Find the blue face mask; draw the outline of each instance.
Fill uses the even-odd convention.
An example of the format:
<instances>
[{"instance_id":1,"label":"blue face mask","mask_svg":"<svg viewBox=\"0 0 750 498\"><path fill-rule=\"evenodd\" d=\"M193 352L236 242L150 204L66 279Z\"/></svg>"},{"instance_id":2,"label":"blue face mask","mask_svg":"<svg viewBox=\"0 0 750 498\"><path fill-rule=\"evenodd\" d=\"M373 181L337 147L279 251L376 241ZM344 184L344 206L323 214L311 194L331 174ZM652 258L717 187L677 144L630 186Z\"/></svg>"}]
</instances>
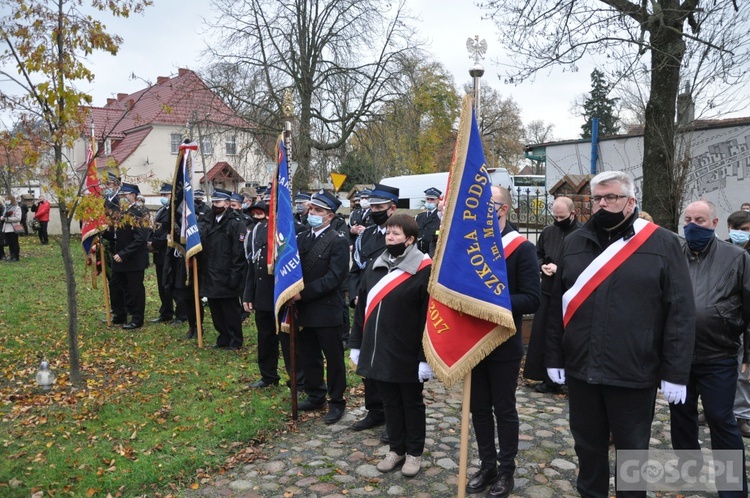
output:
<instances>
[{"instance_id":1,"label":"blue face mask","mask_svg":"<svg viewBox=\"0 0 750 498\"><path fill-rule=\"evenodd\" d=\"M307 222L309 223L312 228L316 228L320 227L323 223L323 217L319 215L316 215L308 214Z\"/></svg>"},{"instance_id":2,"label":"blue face mask","mask_svg":"<svg viewBox=\"0 0 750 498\"><path fill-rule=\"evenodd\" d=\"M736 230L730 229L729 232L729 237L733 244L744 246L750 239L750 232L740 230Z\"/></svg>"},{"instance_id":3,"label":"blue face mask","mask_svg":"<svg viewBox=\"0 0 750 498\"><path fill-rule=\"evenodd\" d=\"M689 248L695 252L699 252L706 248L708 244L714 236L714 229L702 227L693 223L687 223L684 228L684 234Z\"/></svg>"},{"instance_id":4,"label":"blue face mask","mask_svg":"<svg viewBox=\"0 0 750 498\"><path fill-rule=\"evenodd\" d=\"M426 210L431 211L436 208L436 204L434 203L426 202L425 205Z\"/></svg>"},{"instance_id":5,"label":"blue face mask","mask_svg":"<svg viewBox=\"0 0 750 498\"><path fill-rule=\"evenodd\" d=\"M114 190L110 188L107 188L104 193L105 197L109 198L110 197L114 194Z\"/></svg>"},{"instance_id":6,"label":"blue face mask","mask_svg":"<svg viewBox=\"0 0 750 498\"><path fill-rule=\"evenodd\" d=\"M170 200L170 199L165 197L161 197L160 199L161 205L165 207L169 206Z\"/></svg>"}]
</instances>

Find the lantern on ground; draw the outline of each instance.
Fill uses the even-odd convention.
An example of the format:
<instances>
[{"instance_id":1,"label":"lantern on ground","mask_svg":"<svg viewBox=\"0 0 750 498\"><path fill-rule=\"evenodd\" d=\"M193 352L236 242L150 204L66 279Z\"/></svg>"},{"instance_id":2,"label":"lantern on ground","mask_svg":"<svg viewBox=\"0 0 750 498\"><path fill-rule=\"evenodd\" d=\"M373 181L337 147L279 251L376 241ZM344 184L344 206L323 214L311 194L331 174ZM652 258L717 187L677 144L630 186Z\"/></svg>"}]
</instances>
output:
<instances>
[{"instance_id":1,"label":"lantern on ground","mask_svg":"<svg viewBox=\"0 0 750 498\"><path fill-rule=\"evenodd\" d=\"M54 373L50 369L49 364L46 360L42 360L39 370L36 375L36 382L42 389L46 390L50 390L54 383L55 379Z\"/></svg>"}]
</instances>

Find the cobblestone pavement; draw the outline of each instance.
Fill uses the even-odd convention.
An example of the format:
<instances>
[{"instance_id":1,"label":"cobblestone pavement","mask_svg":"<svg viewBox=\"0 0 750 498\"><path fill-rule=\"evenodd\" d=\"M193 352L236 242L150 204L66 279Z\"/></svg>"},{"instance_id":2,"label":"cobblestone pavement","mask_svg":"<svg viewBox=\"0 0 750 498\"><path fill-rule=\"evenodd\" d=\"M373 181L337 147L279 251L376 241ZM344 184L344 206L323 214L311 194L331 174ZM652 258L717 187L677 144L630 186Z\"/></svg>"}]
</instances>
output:
<instances>
[{"instance_id":1,"label":"cobblestone pavement","mask_svg":"<svg viewBox=\"0 0 750 498\"><path fill-rule=\"evenodd\" d=\"M322 422L323 411L312 419L299 424L298 431L283 433L263 445L259 456L253 463L235 468L223 475L204 478L197 489L180 490L176 495L183 498L212 497L308 497L384 496L418 498L457 496L460 437L461 383L447 390L440 382L427 382L425 388L427 411L427 436L420 474L413 478L404 478L398 470L383 475L374 467L389 449L378 440L383 428L358 432L351 430L350 425L364 415L364 407L350 406L341 421L329 427ZM567 398L563 395L540 394L534 391L532 385L521 384L516 395L520 421L520 441L514 490L510 497L541 498L576 497L575 484L577 463L567 419ZM668 407L659 394L650 446L665 449L669 447L669 418ZM476 447L471 428L468 476L478 469ZM682 497L672 493L648 493L653 497ZM702 443L708 443L708 429L701 429ZM685 498L708 496L712 494L686 493ZM348 403L361 403L363 399L357 398Z\"/></svg>"}]
</instances>

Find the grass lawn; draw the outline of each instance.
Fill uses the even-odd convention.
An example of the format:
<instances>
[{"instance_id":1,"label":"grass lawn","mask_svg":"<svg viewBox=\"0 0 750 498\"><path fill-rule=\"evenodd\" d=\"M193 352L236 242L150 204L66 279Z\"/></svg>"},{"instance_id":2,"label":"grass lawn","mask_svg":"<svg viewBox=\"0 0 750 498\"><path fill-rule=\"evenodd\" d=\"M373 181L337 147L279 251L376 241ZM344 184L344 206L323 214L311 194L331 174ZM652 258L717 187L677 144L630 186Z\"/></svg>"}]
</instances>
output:
<instances>
[{"instance_id":1,"label":"grass lawn","mask_svg":"<svg viewBox=\"0 0 750 498\"><path fill-rule=\"evenodd\" d=\"M255 329L251 318L244 323L246 347L239 352L210 349L217 336L207 311L204 327L205 348L199 350L195 341L182 340L188 326L149 325L132 332L104 325L103 291L92 289L90 273L84 278L84 259L78 241L73 244L78 289L79 345L86 388L76 390L69 384L65 277L57 241L42 247L35 236L21 237L21 261L17 263L0 262L0 456L0 497L54 496L167 496L175 486L199 486L204 471L218 472L236 454L252 455L246 448L285 428L292 417L288 391L285 387L254 391L245 387L258 377L255 353ZM153 266L146 271L146 320L156 317L159 305ZM41 391L33 379L43 357L48 360L58 379L50 392Z\"/></svg>"}]
</instances>

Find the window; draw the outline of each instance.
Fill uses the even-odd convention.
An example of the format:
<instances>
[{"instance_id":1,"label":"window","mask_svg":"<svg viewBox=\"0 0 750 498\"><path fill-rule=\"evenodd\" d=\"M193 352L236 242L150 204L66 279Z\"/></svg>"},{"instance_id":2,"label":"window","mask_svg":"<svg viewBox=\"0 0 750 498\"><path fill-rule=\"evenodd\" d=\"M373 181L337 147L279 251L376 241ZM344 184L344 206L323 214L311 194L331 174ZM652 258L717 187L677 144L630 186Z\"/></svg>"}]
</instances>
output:
<instances>
[{"instance_id":1,"label":"window","mask_svg":"<svg viewBox=\"0 0 750 498\"><path fill-rule=\"evenodd\" d=\"M213 145L211 140L210 137L202 137L201 147L201 151L202 155L209 155L207 156L213 155Z\"/></svg>"},{"instance_id":2,"label":"window","mask_svg":"<svg viewBox=\"0 0 750 498\"><path fill-rule=\"evenodd\" d=\"M107 138L104 143L104 155L109 157L112 153L112 148L111 139Z\"/></svg>"},{"instance_id":3,"label":"window","mask_svg":"<svg viewBox=\"0 0 750 498\"><path fill-rule=\"evenodd\" d=\"M170 145L172 154L178 154L179 150L179 146L181 143L182 139L182 135L179 133L171 133L170 138L171 143Z\"/></svg>"},{"instance_id":4,"label":"window","mask_svg":"<svg viewBox=\"0 0 750 498\"><path fill-rule=\"evenodd\" d=\"M236 135L231 135L226 137L226 154L229 155L236 155L237 153Z\"/></svg>"}]
</instances>

